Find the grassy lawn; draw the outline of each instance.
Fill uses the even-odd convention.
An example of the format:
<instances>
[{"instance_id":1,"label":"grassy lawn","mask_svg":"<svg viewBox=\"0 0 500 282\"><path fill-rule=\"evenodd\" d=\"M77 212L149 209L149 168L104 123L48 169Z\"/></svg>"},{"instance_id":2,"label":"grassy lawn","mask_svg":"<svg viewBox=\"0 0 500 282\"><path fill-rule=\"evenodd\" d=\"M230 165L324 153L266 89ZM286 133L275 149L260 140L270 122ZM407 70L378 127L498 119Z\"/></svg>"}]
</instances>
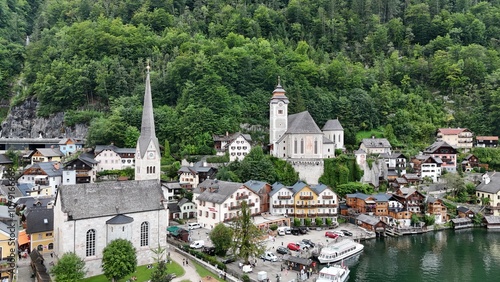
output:
<instances>
[{"instance_id":1,"label":"grassy lawn","mask_svg":"<svg viewBox=\"0 0 500 282\"><path fill-rule=\"evenodd\" d=\"M137 278L137 282L143 282L149 280L153 269L147 269L147 264L142 266L138 266L135 273L127 276L123 279L118 280L118 282L124 282L131 278L129 277L136 276ZM173 261L173 262L168 264L167 267L168 273L175 273L177 277L184 275L185 271L181 266ZM81 280L87 282L109 282L104 275L98 275Z\"/></svg>"},{"instance_id":2,"label":"grassy lawn","mask_svg":"<svg viewBox=\"0 0 500 282\"><path fill-rule=\"evenodd\" d=\"M225 281L222 279L218 278L218 274L215 274L202 266L199 264L195 262L191 261L190 263L193 263L195 267L198 274L203 278L207 276L211 276L218 281Z\"/></svg>"},{"instance_id":3,"label":"grassy lawn","mask_svg":"<svg viewBox=\"0 0 500 282\"><path fill-rule=\"evenodd\" d=\"M380 128L373 129L370 131L360 131L356 133L356 142L359 143L360 143L362 139L366 138L370 138L373 136L375 136L375 138L384 138L383 129L384 128L378 127Z\"/></svg>"}]
</instances>

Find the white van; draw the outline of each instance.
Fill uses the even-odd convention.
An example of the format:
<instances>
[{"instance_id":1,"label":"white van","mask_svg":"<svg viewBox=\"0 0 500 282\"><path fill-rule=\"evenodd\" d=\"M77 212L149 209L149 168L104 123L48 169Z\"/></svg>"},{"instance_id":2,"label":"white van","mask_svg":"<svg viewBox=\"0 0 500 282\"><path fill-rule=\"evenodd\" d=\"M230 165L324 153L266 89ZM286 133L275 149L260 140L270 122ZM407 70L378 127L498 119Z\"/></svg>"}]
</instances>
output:
<instances>
[{"instance_id":1,"label":"white van","mask_svg":"<svg viewBox=\"0 0 500 282\"><path fill-rule=\"evenodd\" d=\"M203 247L204 245L204 241L202 240L196 240L198 241L194 241L190 246L191 248L198 249Z\"/></svg>"},{"instance_id":2,"label":"white van","mask_svg":"<svg viewBox=\"0 0 500 282\"><path fill-rule=\"evenodd\" d=\"M187 226L189 230L198 229L198 228L202 228L200 224L198 223L189 223Z\"/></svg>"}]
</instances>

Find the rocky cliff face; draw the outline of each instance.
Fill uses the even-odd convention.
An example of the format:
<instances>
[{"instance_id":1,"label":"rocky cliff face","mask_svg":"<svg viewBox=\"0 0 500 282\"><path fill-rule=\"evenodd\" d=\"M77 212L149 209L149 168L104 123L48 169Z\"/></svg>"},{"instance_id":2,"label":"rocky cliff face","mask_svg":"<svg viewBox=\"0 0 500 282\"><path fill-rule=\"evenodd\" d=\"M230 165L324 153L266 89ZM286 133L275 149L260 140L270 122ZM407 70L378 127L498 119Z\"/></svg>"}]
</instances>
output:
<instances>
[{"instance_id":1,"label":"rocky cliff face","mask_svg":"<svg viewBox=\"0 0 500 282\"><path fill-rule=\"evenodd\" d=\"M22 104L11 109L6 119L2 122L1 126L2 128L0 137L15 137L34 138L41 137L48 138L69 137L81 139L86 137L88 129L86 125L78 124L73 127L64 126L64 113L61 112L50 116L46 118L36 116L36 110L38 103L35 97L27 100Z\"/></svg>"}]
</instances>

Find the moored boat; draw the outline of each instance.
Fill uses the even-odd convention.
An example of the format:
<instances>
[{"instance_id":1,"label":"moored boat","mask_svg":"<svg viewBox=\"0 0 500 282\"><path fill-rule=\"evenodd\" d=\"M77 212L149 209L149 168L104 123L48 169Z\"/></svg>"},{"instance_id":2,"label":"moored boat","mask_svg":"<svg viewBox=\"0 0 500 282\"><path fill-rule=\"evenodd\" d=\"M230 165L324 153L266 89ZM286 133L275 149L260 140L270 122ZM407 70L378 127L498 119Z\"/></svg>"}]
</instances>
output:
<instances>
[{"instance_id":1,"label":"moored boat","mask_svg":"<svg viewBox=\"0 0 500 282\"><path fill-rule=\"evenodd\" d=\"M344 282L348 280L349 275L350 271L347 266L343 265L333 265L325 267L320 271L317 280L316 278L316 282Z\"/></svg>"},{"instance_id":2,"label":"moored boat","mask_svg":"<svg viewBox=\"0 0 500 282\"><path fill-rule=\"evenodd\" d=\"M333 244L322 248L320 253L318 257L319 262L323 264L326 263L334 263L346 259L359 253L363 251L364 245L361 244L349 239L346 239Z\"/></svg>"}]
</instances>

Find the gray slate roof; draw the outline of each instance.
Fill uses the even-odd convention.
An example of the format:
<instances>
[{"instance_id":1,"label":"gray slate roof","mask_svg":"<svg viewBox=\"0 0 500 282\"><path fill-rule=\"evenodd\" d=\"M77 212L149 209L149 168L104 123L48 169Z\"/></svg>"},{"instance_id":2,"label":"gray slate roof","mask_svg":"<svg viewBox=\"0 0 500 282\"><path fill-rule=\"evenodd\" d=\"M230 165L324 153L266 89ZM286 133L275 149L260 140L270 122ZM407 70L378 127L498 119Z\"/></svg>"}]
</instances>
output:
<instances>
[{"instance_id":1,"label":"gray slate roof","mask_svg":"<svg viewBox=\"0 0 500 282\"><path fill-rule=\"evenodd\" d=\"M31 234L41 232L53 231L54 221L54 210L51 208L38 207L34 208L32 206L27 214L26 218L26 222L27 226L26 231L27 234Z\"/></svg>"},{"instance_id":2,"label":"gray slate roof","mask_svg":"<svg viewBox=\"0 0 500 282\"><path fill-rule=\"evenodd\" d=\"M483 181L476 187L476 191L482 192L495 194L499 192L500 190L500 173L494 172L491 172L487 173L488 178L489 176L490 181Z\"/></svg>"},{"instance_id":3,"label":"gray slate roof","mask_svg":"<svg viewBox=\"0 0 500 282\"><path fill-rule=\"evenodd\" d=\"M295 183L291 188L291 189L293 192L293 194L295 194L301 190L306 186L307 186L307 184L301 181L299 181Z\"/></svg>"},{"instance_id":4,"label":"gray slate roof","mask_svg":"<svg viewBox=\"0 0 500 282\"><path fill-rule=\"evenodd\" d=\"M470 223L473 221L469 218L465 217L466 218L457 218L451 219L452 222L456 224L457 223Z\"/></svg>"},{"instance_id":5,"label":"gray slate roof","mask_svg":"<svg viewBox=\"0 0 500 282\"><path fill-rule=\"evenodd\" d=\"M365 138L364 140L363 138L361 143L363 143L364 144L366 148L391 148L391 145L389 141L385 138Z\"/></svg>"},{"instance_id":6,"label":"gray slate roof","mask_svg":"<svg viewBox=\"0 0 500 282\"><path fill-rule=\"evenodd\" d=\"M53 166L56 164L58 164L58 162L38 162L28 167L33 168L39 168L47 174L47 176L52 177L62 176L62 165L59 165L59 169L57 169Z\"/></svg>"},{"instance_id":7,"label":"gray slate roof","mask_svg":"<svg viewBox=\"0 0 500 282\"><path fill-rule=\"evenodd\" d=\"M487 224L500 224L500 216L485 216L484 219L486 220Z\"/></svg>"},{"instance_id":8,"label":"gray slate roof","mask_svg":"<svg viewBox=\"0 0 500 282\"><path fill-rule=\"evenodd\" d=\"M260 193L259 192L267 183L267 182L252 180L250 180L243 184L247 187L256 193Z\"/></svg>"},{"instance_id":9,"label":"gray slate roof","mask_svg":"<svg viewBox=\"0 0 500 282\"><path fill-rule=\"evenodd\" d=\"M272 186L272 189L270 193L269 192L269 196L272 196L282 189L286 189L290 190L290 189L281 183L277 182L276 182L270 186Z\"/></svg>"},{"instance_id":10,"label":"gray slate roof","mask_svg":"<svg viewBox=\"0 0 500 282\"><path fill-rule=\"evenodd\" d=\"M343 128L341 124L338 119L331 119L333 120L328 120L323 127L322 131L343 131Z\"/></svg>"},{"instance_id":11,"label":"gray slate roof","mask_svg":"<svg viewBox=\"0 0 500 282\"><path fill-rule=\"evenodd\" d=\"M134 219L125 215L121 214L120 214L106 221L106 224L115 225L126 224L130 223L134 221Z\"/></svg>"},{"instance_id":12,"label":"gray slate roof","mask_svg":"<svg viewBox=\"0 0 500 282\"><path fill-rule=\"evenodd\" d=\"M317 133L322 134L321 130L317 125L308 111L304 111L299 113L288 116L288 128L286 133Z\"/></svg>"},{"instance_id":13,"label":"gray slate roof","mask_svg":"<svg viewBox=\"0 0 500 282\"><path fill-rule=\"evenodd\" d=\"M8 156L4 154L0 154L0 164L12 164L13 162Z\"/></svg>"},{"instance_id":14,"label":"gray slate roof","mask_svg":"<svg viewBox=\"0 0 500 282\"><path fill-rule=\"evenodd\" d=\"M363 214L360 214L357 218L357 220L361 221L373 226L380 222L381 220L375 217Z\"/></svg>"},{"instance_id":15,"label":"gray slate roof","mask_svg":"<svg viewBox=\"0 0 500 282\"><path fill-rule=\"evenodd\" d=\"M61 209L75 220L82 219L109 216L139 212L151 211L164 209L163 202L163 194L159 180L141 180L139 181L114 181L98 183L93 183L70 185L64 185L60 187L57 197L58 197L56 205L61 204Z\"/></svg>"},{"instance_id":16,"label":"gray slate roof","mask_svg":"<svg viewBox=\"0 0 500 282\"><path fill-rule=\"evenodd\" d=\"M328 186L324 184L320 184L322 183L314 185L313 186L312 184L311 189L315 191L318 195L325 190L328 189Z\"/></svg>"},{"instance_id":17,"label":"gray slate roof","mask_svg":"<svg viewBox=\"0 0 500 282\"><path fill-rule=\"evenodd\" d=\"M201 194L195 199L208 202L213 203L221 204L239 189L244 185L241 183L223 181L211 179L207 179L199 184L197 188L193 192L193 193ZM212 193L209 188L214 188L218 191ZM206 189L204 192L200 193L202 187Z\"/></svg>"},{"instance_id":18,"label":"gray slate roof","mask_svg":"<svg viewBox=\"0 0 500 282\"><path fill-rule=\"evenodd\" d=\"M180 213L181 211L179 206L178 203L168 203L168 207L169 211L171 214L174 213Z\"/></svg>"},{"instance_id":19,"label":"gray slate roof","mask_svg":"<svg viewBox=\"0 0 500 282\"><path fill-rule=\"evenodd\" d=\"M39 148L35 150L35 152L37 151L41 153L43 156L48 157L61 157L65 155L59 150L61 149L58 148Z\"/></svg>"},{"instance_id":20,"label":"gray slate roof","mask_svg":"<svg viewBox=\"0 0 500 282\"><path fill-rule=\"evenodd\" d=\"M424 150L424 154L431 154L435 152L438 149L442 147L447 147L455 149L453 146L444 141L439 141L441 142L435 142Z\"/></svg>"}]
</instances>

